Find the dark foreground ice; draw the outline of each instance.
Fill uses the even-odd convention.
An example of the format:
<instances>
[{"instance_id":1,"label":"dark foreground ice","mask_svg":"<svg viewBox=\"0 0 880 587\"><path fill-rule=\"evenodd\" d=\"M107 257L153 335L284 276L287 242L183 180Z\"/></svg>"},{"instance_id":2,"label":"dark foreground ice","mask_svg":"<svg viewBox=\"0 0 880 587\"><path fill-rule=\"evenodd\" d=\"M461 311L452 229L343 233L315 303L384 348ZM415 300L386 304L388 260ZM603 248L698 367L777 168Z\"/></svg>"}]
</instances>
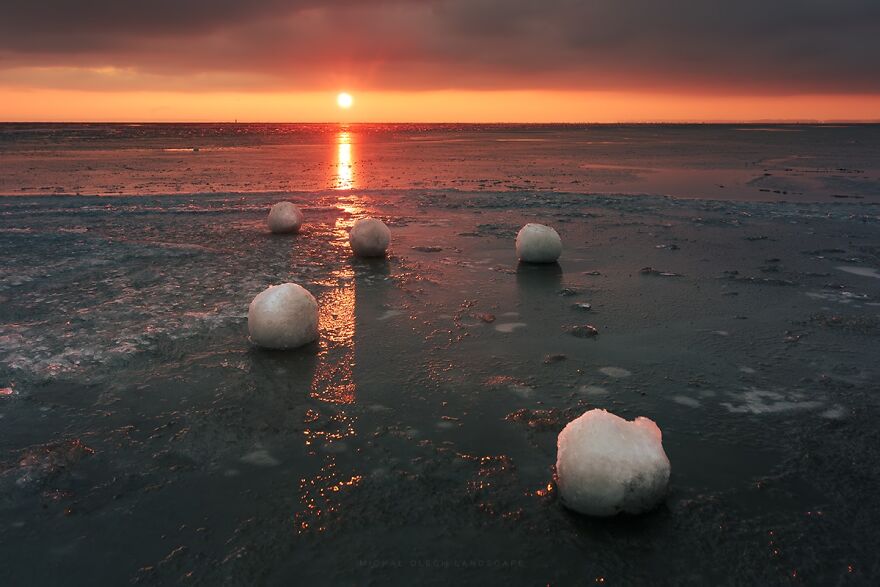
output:
<instances>
[{"instance_id":1,"label":"dark foreground ice","mask_svg":"<svg viewBox=\"0 0 880 587\"><path fill-rule=\"evenodd\" d=\"M872 584L880 578L880 427L880 271L880 217L877 206L854 200L767 202L594 195L557 191L420 189L334 190L286 194L304 209L307 223L299 236L271 236L263 221L277 194L0 198L0 566L5 584L343 584L508 582L515 584ZM628 419L642 414L658 422L672 467L671 494L658 510L646 516L594 521L564 510L557 499L553 478L556 436L566 422L591 408L605 408ZM253 349L246 339L246 306L268 284L298 281L315 294L321 307L321 341L295 353ZM558 266L517 266L512 239L525 221L556 226L567 248ZM356 261L347 251L347 227L364 213L382 217L393 231L392 255L385 261Z\"/></svg>"}]
</instances>

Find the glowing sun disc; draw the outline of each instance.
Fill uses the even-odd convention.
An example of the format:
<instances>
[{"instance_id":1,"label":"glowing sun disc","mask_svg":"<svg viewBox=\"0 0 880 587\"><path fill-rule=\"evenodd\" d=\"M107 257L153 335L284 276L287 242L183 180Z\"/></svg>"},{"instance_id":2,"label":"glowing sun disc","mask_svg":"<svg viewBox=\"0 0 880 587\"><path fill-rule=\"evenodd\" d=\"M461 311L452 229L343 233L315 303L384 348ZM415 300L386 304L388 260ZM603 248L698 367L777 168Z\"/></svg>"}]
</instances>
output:
<instances>
[{"instance_id":1,"label":"glowing sun disc","mask_svg":"<svg viewBox=\"0 0 880 587\"><path fill-rule=\"evenodd\" d=\"M344 92L338 94L337 99L337 103L340 108L346 109L350 108L353 104L353 97L349 94Z\"/></svg>"}]
</instances>

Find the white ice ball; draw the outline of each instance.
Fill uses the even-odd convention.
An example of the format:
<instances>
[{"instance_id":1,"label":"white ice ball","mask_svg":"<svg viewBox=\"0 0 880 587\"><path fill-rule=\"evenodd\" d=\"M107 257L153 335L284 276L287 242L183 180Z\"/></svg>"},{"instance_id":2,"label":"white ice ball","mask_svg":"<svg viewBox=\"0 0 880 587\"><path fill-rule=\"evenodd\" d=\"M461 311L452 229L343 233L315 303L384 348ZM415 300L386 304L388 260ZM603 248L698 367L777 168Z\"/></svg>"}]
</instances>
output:
<instances>
[{"instance_id":1,"label":"white ice ball","mask_svg":"<svg viewBox=\"0 0 880 587\"><path fill-rule=\"evenodd\" d=\"M286 283L275 286L271 286L256 296L250 304L248 312L248 329L251 340L259 346L274 349L289 349L299 347L314 341L318 335L318 305L312 294L298 284Z\"/></svg>"},{"instance_id":2,"label":"white ice ball","mask_svg":"<svg viewBox=\"0 0 880 587\"><path fill-rule=\"evenodd\" d=\"M272 233L295 233L299 231L303 221L303 213L297 206L290 202L284 201L273 205L269 213L267 220L268 227Z\"/></svg>"},{"instance_id":3,"label":"white ice ball","mask_svg":"<svg viewBox=\"0 0 880 587\"><path fill-rule=\"evenodd\" d=\"M670 464L662 445L662 432L652 420L641 416L630 422L602 409L593 409L567 424L558 437L557 472L559 493L563 504L570 509L592 516L612 516L621 512L636 514L653 509L666 496L670 472Z\"/></svg>"},{"instance_id":4,"label":"white ice ball","mask_svg":"<svg viewBox=\"0 0 880 587\"><path fill-rule=\"evenodd\" d=\"M391 237L391 233L387 226L381 220L368 217L359 219L354 224L349 235L349 239L350 245L355 255L361 257L377 257L384 256L389 245Z\"/></svg>"},{"instance_id":5,"label":"white ice ball","mask_svg":"<svg viewBox=\"0 0 880 587\"><path fill-rule=\"evenodd\" d=\"M541 224L529 223L522 227L516 236L516 249L517 255L521 261L531 263L555 263L562 253L562 242L557 232L552 228Z\"/></svg>"}]
</instances>

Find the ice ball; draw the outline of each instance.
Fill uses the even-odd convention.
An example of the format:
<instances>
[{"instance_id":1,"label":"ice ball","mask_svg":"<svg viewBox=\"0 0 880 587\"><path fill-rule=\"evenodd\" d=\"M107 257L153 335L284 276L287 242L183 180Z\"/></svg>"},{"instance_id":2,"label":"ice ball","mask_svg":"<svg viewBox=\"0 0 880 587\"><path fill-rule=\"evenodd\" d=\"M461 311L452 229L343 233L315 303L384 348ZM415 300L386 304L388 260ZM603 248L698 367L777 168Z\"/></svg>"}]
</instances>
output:
<instances>
[{"instance_id":1,"label":"ice ball","mask_svg":"<svg viewBox=\"0 0 880 587\"><path fill-rule=\"evenodd\" d=\"M532 223L528 223L519 230L516 239L516 249L517 255L521 261L529 263L555 263L562 253L562 243L557 231L548 226Z\"/></svg>"},{"instance_id":2,"label":"ice ball","mask_svg":"<svg viewBox=\"0 0 880 587\"><path fill-rule=\"evenodd\" d=\"M285 201L274 204L269 213L267 220L268 227L272 233L295 233L299 231L303 221L303 213L297 206L290 202Z\"/></svg>"},{"instance_id":3,"label":"ice ball","mask_svg":"<svg viewBox=\"0 0 880 587\"><path fill-rule=\"evenodd\" d=\"M575 511L592 516L612 516L621 512L636 514L653 509L666 496L670 472L670 464L662 445L662 434L655 422L642 416L630 422L601 409L592 409L567 424L558 437L557 470L559 492L563 505Z\"/></svg>"},{"instance_id":4,"label":"ice ball","mask_svg":"<svg viewBox=\"0 0 880 587\"><path fill-rule=\"evenodd\" d=\"M350 245L355 255L361 257L377 257L384 256L390 242L391 234L389 229L381 220L368 217L359 219L354 224L349 235L349 239Z\"/></svg>"},{"instance_id":5,"label":"ice ball","mask_svg":"<svg viewBox=\"0 0 880 587\"><path fill-rule=\"evenodd\" d=\"M286 283L281 285L271 286L256 296L250 304L248 312L248 329L251 340L259 346L272 349L290 349L302 346L315 340L318 335L318 305L312 294L298 284Z\"/></svg>"}]
</instances>

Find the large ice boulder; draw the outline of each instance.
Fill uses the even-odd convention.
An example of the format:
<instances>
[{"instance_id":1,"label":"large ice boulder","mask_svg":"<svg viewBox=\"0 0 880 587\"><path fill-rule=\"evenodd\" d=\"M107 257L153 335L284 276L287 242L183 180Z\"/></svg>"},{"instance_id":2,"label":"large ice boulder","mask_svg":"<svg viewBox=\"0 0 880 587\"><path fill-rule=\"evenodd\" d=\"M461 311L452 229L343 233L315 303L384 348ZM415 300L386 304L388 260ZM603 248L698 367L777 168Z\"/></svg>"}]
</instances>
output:
<instances>
[{"instance_id":1,"label":"large ice boulder","mask_svg":"<svg viewBox=\"0 0 880 587\"><path fill-rule=\"evenodd\" d=\"M256 296L250 304L248 314L248 329L251 340L259 346L272 349L289 349L299 347L314 341L318 335L318 305L312 294L298 284L286 283L275 286L271 286Z\"/></svg>"},{"instance_id":2,"label":"large ice boulder","mask_svg":"<svg viewBox=\"0 0 880 587\"><path fill-rule=\"evenodd\" d=\"M303 221L303 213L297 206L290 202L285 201L274 204L271 208L267 219L267 223L269 228L272 233L295 233L299 231Z\"/></svg>"},{"instance_id":3,"label":"large ice boulder","mask_svg":"<svg viewBox=\"0 0 880 587\"><path fill-rule=\"evenodd\" d=\"M630 422L602 409L594 409L569 422L558 436L557 471L559 493L563 504L574 511L593 516L612 516L621 512L636 514L650 510L663 500L667 492L670 473L670 464L662 445L662 434L655 422L642 416Z\"/></svg>"},{"instance_id":4,"label":"large ice boulder","mask_svg":"<svg viewBox=\"0 0 880 587\"><path fill-rule=\"evenodd\" d=\"M380 220L374 218L366 217L357 220L352 227L349 236L350 245L355 255L361 257L379 257L384 256L389 245L391 237L390 229Z\"/></svg>"},{"instance_id":5,"label":"large ice boulder","mask_svg":"<svg viewBox=\"0 0 880 587\"><path fill-rule=\"evenodd\" d=\"M562 242L560 236L553 228L540 224L528 223L519 230L516 239L516 252L519 259L524 262L531 263L555 263L562 253Z\"/></svg>"}]
</instances>

